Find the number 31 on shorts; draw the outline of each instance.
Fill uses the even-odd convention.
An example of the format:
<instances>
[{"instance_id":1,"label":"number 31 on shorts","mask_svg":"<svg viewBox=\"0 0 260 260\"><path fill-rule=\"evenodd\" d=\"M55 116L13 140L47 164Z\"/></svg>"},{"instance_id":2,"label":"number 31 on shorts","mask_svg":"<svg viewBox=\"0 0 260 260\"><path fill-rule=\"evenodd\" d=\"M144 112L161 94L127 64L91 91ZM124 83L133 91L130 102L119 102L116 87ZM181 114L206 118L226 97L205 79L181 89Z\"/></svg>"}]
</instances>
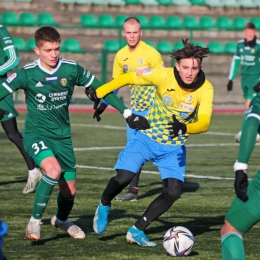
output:
<instances>
[{"instance_id":1,"label":"number 31 on shorts","mask_svg":"<svg viewBox=\"0 0 260 260\"><path fill-rule=\"evenodd\" d=\"M34 143L32 146L32 147L35 151L34 152L35 155L39 153L41 149L42 150L49 148L43 143L45 142L41 141L38 143Z\"/></svg>"}]
</instances>

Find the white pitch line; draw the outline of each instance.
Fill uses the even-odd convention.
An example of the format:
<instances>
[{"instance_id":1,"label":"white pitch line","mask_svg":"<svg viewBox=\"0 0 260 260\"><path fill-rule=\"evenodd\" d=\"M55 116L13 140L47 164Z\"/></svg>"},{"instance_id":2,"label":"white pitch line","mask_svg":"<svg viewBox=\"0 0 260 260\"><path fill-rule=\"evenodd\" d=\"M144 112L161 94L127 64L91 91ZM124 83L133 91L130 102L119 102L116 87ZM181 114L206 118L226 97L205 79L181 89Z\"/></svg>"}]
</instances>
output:
<instances>
[{"instance_id":1,"label":"white pitch line","mask_svg":"<svg viewBox=\"0 0 260 260\"><path fill-rule=\"evenodd\" d=\"M100 128L116 130L122 130L126 131L126 127L124 125L124 127L108 125L94 124L81 124L71 123L71 126L86 127L96 128ZM205 134L213 135L228 136L234 136L235 134L236 133L231 133L217 132L213 132L209 131L201 134ZM24 123L24 120L17 120L18 123Z\"/></svg>"},{"instance_id":2,"label":"white pitch line","mask_svg":"<svg viewBox=\"0 0 260 260\"><path fill-rule=\"evenodd\" d=\"M213 132L209 131L207 132L206 132L203 134L216 135L230 136L234 136L236 134L232 133L228 133L218 132Z\"/></svg>"},{"instance_id":3,"label":"white pitch line","mask_svg":"<svg viewBox=\"0 0 260 260\"><path fill-rule=\"evenodd\" d=\"M84 151L101 150L115 150L120 149L120 150L124 149L125 146L110 146L106 147L94 147L78 148L74 148L74 151ZM236 143L223 143L219 144L187 144L186 147L207 147L224 146L237 146L240 144ZM256 145L260 145L260 144L256 144Z\"/></svg>"},{"instance_id":4,"label":"white pitch line","mask_svg":"<svg viewBox=\"0 0 260 260\"><path fill-rule=\"evenodd\" d=\"M186 174L185 177L201 179L205 179L220 180L234 180L234 178L227 177L209 176L198 175L190 174ZM101 167L92 166L76 165L77 168L93 169L100 170L111 171L115 170L113 168ZM159 175L159 172L155 171L150 171L142 170L142 173L149 174Z\"/></svg>"}]
</instances>

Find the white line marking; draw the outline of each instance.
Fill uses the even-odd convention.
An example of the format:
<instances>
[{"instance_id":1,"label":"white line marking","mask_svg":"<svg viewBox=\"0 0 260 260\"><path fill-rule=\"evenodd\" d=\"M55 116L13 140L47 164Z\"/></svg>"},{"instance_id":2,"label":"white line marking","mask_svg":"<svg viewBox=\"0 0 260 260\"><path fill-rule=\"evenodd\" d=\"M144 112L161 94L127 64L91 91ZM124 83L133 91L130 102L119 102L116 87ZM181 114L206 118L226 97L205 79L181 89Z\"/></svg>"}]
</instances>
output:
<instances>
[{"instance_id":1,"label":"white line marking","mask_svg":"<svg viewBox=\"0 0 260 260\"><path fill-rule=\"evenodd\" d=\"M210 176L206 176L190 174L186 174L185 177L201 179L205 179L220 180L234 180L234 178L228 177L224 177ZM115 170L113 168L101 167L92 166L76 165L77 168L93 169L100 170L111 171ZM142 173L149 174L159 175L159 172L155 171L152 171L142 170Z\"/></svg>"}]
</instances>

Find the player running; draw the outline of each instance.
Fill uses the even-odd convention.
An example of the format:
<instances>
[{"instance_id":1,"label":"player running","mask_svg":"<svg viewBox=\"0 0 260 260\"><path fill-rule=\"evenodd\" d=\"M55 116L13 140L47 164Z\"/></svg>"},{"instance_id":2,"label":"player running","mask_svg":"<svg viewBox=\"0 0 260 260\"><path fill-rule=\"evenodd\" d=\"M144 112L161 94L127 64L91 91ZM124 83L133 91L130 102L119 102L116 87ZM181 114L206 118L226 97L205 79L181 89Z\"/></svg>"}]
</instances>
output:
<instances>
[{"instance_id":1,"label":"player running","mask_svg":"<svg viewBox=\"0 0 260 260\"><path fill-rule=\"evenodd\" d=\"M117 78L119 76L128 72L135 72L142 73L142 71L153 68L161 68L165 66L160 53L156 49L140 40L143 33L140 22L136 17L129 17L124 21L122 33L128 44L125 46L116 53L113 66L113 78ZM144 116L148 113L148 111L152 104L155 94L155 86L129 85L131 101L130 103L132 111L136 114ZM121 201L136 201L138 198L138 186L141 168L130 183L127 192L120 196L116 197L116 200ZM94 113L94 118L96 117L99 122L100 119L100 114L104 112L108 104L107 102L103 100ZM134 137L135 130L127 126L127 141L130 141L132 137ZM119 91L117 89L115 93Z\"/></svg>"},{"instance_id":2,"label":"player running","mask_svg":"<svg viewBox=\"0 0 260 260\"><path fill-rule=\"evenodd\" d=\"M186 40L183 48L171 53L171 55L176 61L174 68L151 69L138 73L131 72L121 76L104 85L92 93L92 98L102 98L108 93L119 87L129 84L146 85L155 85L156 89L154 101L146 117L150 123L150 129L135 132L135 137L127 143L126 147L120 154L117 162L114 168L117 170L117 175L111 178L102 195L100 203L97 208L93 222L94 231L99 234L103 233L106 229L108 222L108 216L111 206L112 199L126 187L140 169L150 159L159 170L163 185L163 191L158 197L153 200L144 213L128 231L126 237L127 241L131 243L136 243L142 246L156 246L155 242L150 242L143 231L156 219L169 209L172 205L180 196L186 170L186 149L185 144L186 140L190 134L196 134L207 131L210 124L213 104L213 87L210 82L206 79L201 67L202 59L207 56L210 49L192 45Z\"/></svg>"},{"instance_id":3,"label":"player running","mask_svg":"<svg viewBox=\"0 0 260 260\"><path fill-rule=\"evenodd\" d=\"M100 81L86 69L81 66L72 60L67 60L59 57L61 37L55 28L48 26L44 26L35 31L35 38L36 46L34 50L39 57L39 59L27 64L20 70L16 73L12 74L5 82L0 85L0 99L18 89L23 89L25 94L28 112L26 116L23 139L25 149L43 171L43 176L37 187L35 197L32 215L26 228L26 236L35 240L40 240L40 225L42 216L47 205L54 186L58 183L60 191L57 198L58 209L56 214L51 218L51 224L56 227L59 227L68 232L71 237L76 238L84 238L85 234L82 229L68 220L68 217L73 207L76 190L76 163L72 145L69 114L68 109L75 85L96 88L102 85ZM132 114L131 110L126 108L119 98L114 94L110 94L105 98L110 104L118 109L124 116L129 124L136 129L138 125L141 129L145 129L149 127L147 120L139 116Z\"/></svg>"}]
</instances>

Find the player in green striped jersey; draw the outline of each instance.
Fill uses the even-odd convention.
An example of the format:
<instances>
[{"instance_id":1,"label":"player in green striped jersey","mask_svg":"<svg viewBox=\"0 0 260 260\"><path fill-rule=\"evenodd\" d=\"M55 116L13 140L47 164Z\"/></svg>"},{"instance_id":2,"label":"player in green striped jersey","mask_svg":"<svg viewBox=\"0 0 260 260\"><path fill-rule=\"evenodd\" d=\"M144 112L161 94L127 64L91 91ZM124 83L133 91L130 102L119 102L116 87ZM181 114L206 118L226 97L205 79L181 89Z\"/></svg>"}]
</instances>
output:
<instances>
[{"instance_id":1,"label":"player in green striped jersey","mask_svg":"<svg viewBox=\"0 0 260 260\"><path fill-rule=\"evenodd\" d=\"M25 94L28 111L26 117L23 136L24 145L25 149L43 171L43 176L37 187L32 215L26 229L26 236L35 240L40 240L40 225L41 219L55 184L58 184L60 191L57 198L58 208L56 213L51 220L51 224L56 227L59 227L68 232L71 237L78 238L85 238L85 233L79 227L69 221L68 217L72 209L76 192L76 163L72 145L69 115L68 109L75 85L80 86L90 87L95 89L101 86L101 82L87 70L72 60L67 60L59 57L61 40L60 35L55 28L49 26L45 26L38 29L35 33L35 41L36 43L35 52L39 57L39 59L29 63L16 73L12 74L0 87L0 99L18 89L23 89ZM139 126L144 123L144 129L150 126L145 118L132 114L131 110L126 108L122 102L115 94L111 93L105 98L110 104L118 109L124 116L129 124L133 127Z\"/></svg>"},{"instance_id":2,"label":"player in green striped jersey","mask_svg":"<svg viewBox=\"0 0 260 260\"><path fill-rule=\"evenodd\" d=\"M236 76L240 65L241 65L241 80L242 94L245 100L245 109L247 110L251 101L256 93L260 91L260 82L259 84L260 76L260 41L256 35L256 28L253 23L249 22L244 29L245 39L239 40L237 43L236 51L232 61L228 78L230 79L227 85L227 90L231 91L233 87L233 80ZM241 133L240 131L235 138L237 142L239 142ZM246 113L242 123L241 130L242 128L246 117Z\"/></svg>"}]
</instances>

